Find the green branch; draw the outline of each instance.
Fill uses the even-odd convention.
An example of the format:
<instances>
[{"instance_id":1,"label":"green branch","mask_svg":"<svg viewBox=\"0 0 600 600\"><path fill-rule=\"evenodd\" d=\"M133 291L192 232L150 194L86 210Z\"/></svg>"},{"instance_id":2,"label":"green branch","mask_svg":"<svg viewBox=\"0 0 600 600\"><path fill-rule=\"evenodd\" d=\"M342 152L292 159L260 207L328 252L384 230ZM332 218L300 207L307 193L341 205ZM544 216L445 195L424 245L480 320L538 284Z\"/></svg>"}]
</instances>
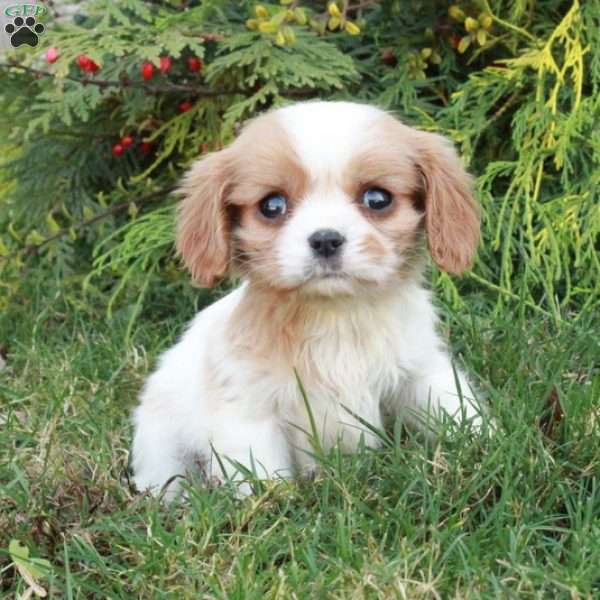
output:
<instances>
[{"instance_id":1,"label":"green branch","mask_svg":"<svg viewBox=\"0 0 600 600\"><path fill-rule=\"evenodd\" d=\"M151 94L176 93L183 93L198 97L214 97L230 95L245 95L250 96L255 92L251 89L235 88L224 90L215 90L202 86L169 83L161 85L154 85L143 82L131 81L127 79L119 80L106 80L94 78L81 78L68 75L61 77L52 72L34 68L18 64L0 63L0 69L18 69L32 74L38 77L45 77L55 79L66 79L84 85L93 85L101 88L118 87L123 89L130 88L140 88ZM310 88L298 88L296 89L283 90L279 93L283 96L298 97L311 97L319 92Z\"/></svg>"},{"instance_id":2,"label":"green branch","mask_svg":"<svg viewBox=\"0 0 600 600\"><path fill-rule=\"evenodd\" d=\"M26 246L12 253L0 257L0 262L9 260L22 254L29 255L36 255L43 246L69 235L72 230L81 230L99 221L123 211L130 207L131 201L126 201L111 206L106 210L88 219L81 221L70 227L61 230L55 234L45 239L39 243ZM151 193L136 200L136 204L145 204L155 199L169 194L175 188L171 187L164 188Z\"/></svg>"},{"instance_id":3,"label":"green branch","mask_svg":"<svg viewBox=\"0 0 600 600\"><path fill-rule=\"evenodd\" d=\"M102 88L116 87L123 88L140 88L152 94L173 93L188 93L197 96L219 96L226 95L247 94L249 90L245 90L240 88L235 88L227 90L214 90L201 86L171 83L160 85L154 85L143 82L131 81L127 79L119 80L106 80L94 78L83 78L67 75L63 77L59 77L55 73L18 64L0 63L0 68L8 70L15 69L30 73L38 77L44 77L56 79L66 79L84 85L93 85Z\"/></svg>"}]
</instances>

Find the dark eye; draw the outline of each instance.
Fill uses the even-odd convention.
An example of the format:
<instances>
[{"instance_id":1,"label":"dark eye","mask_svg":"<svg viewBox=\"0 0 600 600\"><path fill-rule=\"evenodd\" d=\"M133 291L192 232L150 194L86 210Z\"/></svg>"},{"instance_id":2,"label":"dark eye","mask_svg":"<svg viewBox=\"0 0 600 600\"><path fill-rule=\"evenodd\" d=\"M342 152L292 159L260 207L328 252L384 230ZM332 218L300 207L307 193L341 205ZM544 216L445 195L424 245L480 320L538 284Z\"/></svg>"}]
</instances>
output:
<instances>
[{"instance_id":1,"label":"dark eye","mask_svg":"<svg viewBox=\"0 0 600 600\"><path fill-rule=\"evenodd\" d=\"M264 198L260 203L259 208L262 215L269 219L274 219L285 214L287 210L287 199L282 195L277 193L273 193Z\"/></svg>"},{"instance_id":2,"label":"dark eye","mask_svg":"<svg viewBox=\"0 0 600 600\"><path fill-rule=\"evenodd\" d=\"M383 189L374 187L367 189L363 194L362 199L363 205L372 210L378 211L387 208L392 202L392 197L390 193Z\"/></svg>"}]
</instances>

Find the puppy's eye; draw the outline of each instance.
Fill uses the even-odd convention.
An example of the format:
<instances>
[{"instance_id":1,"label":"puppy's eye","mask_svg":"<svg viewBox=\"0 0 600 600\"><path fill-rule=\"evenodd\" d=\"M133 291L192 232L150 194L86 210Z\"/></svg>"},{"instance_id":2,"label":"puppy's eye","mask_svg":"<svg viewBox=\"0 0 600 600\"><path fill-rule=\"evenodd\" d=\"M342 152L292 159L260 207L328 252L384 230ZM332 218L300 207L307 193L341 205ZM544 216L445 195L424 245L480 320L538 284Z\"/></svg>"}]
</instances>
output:
<instances>
[{"instance_id":1,"label":"puppy's eye","mask_svg":"<svg viewBox=\"0 0 600 600\"><path fill-rule=\"evenodd\" d=\"M392 195L387 191L381 188L374 187L368 189L363 193L362 200L364 206L372 210L378 211L386 208L392 204Z\"/></svg>"},{"instance_id":2,"label":"puppy's eye","mask_svg":"<svg viewBox=\"0 0 600 600\"><path fill-rule=\"evenodd\" d=\"M263 216L269 219L274 219L285 214L287 210L287 199L282 195L277 193L273 193L264 198L260 203L259 208L260 211Z\"/></svg>"}]
</instances>

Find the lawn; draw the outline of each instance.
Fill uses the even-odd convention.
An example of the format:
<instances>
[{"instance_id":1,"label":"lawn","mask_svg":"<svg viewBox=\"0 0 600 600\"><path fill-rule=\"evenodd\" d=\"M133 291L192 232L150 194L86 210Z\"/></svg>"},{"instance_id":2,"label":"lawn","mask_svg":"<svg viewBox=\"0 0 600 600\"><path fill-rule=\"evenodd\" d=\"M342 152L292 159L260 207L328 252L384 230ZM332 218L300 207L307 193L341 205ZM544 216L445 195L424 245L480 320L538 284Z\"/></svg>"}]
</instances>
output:
<instances>
[{"instance_id":1,"label":"lawn","mask_svg":"<svg viewBox=\"0 0 600 600\"><path fill-rule=\"evenodd\" d=\"M39 567L36 580L53 598L517 598L589 598L600 597L600 449L598 399L600 395L598 317L593 305L585 314L563 314L560 321L515 303L494 312L488 298L467 294L462 310L440 306L443 331L449 335L458 361L465 364L488 400L498 431L478 437L447 425L438 443L429 443L398 425L386 433L384 447L347 456L335 452L322 458L323 470L313 481L255 483L256 495L239 501L228 486L209 490L192 481L187 500L168 506L136 492L128 484L127 469L131 432L129 417L139 387L161 351L172 343L196 309L187 296L151 294L129 343L123 342L128 315L116 313L110 321L102 308L74 302L75 293L55 293L43 281L29 284L27 299L0 316L0 338L8 347L7 367L0 374L0 595L13 598L29 588L7 552L12 539L28 547L31 557L49 560L50 570Z\"/></svg>"},{"instance_id":2,"label":"lawn","mask_svg":"<svg viewBox=\"0 0 600 600\"><path fill-rule=\"evenodd\" d=\"M404 599L501 598L600 599L600 209L600 0L346 1L223 2L219 0L98 0L74 3L48 2L38 46L20 45L0 57L0 356L0 449L0 598L155 598L397 598ZM442 332L481 393L496 426L479 434L442 422L439 438L426 440L399 422L381 434L382 448L319 456L322 467L312 481L251 482L256 494L241 501L231 487L188 482L186 499L170 505L133 490L128 475L132 409L143 381L195 312L220 293L193 290L173 250L175 189L192 161L229 143L245 120L278 105L309 98L354 100L374 104L422 130L447 136L472 174L483 220L478 258L463 280L432 272Z\"/></svg>"}]
</instances>

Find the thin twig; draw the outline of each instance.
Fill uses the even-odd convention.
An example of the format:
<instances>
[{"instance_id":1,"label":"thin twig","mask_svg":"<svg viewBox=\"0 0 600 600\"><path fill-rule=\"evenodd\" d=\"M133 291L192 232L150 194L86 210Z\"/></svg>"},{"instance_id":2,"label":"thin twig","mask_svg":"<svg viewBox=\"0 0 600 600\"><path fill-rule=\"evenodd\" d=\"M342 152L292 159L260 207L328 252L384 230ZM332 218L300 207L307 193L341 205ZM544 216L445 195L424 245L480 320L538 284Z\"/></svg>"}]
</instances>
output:
<instances>
[{"instance_id":1,"label":"thin twig","mask_svg":"<svg viewBox=\"0 0 600 600\"><path fill-rule=\"evenodd\" d=\"M199 34L183 32L182 35L185 37L199 37L205 41L222 41L226 39L225 35L216 33L203 33Z\"/></svg>"},{"instance_id":2,"label":"thin twig","mask_svg":"<svg viewBox=\"0 0 600 600\"><path fill-rule=\"evenodd\" d=\"M131 201L126 201L121 203L110 206L107 210L97 214L90 218L79 222L68 228L63 229L55 234L45 239L38 244L32 244L24 247L12 253L0 257L0 262L9 260L23 254L28 255L34 255L38 253L39 249L51 242L69 235L70 231L74 229L79 230L87 227L110 216L118 213L130 207ZM161 196L164 196L173 191L174 187L169 187L151 193L136 200L136 204L144 204Z\"/></svg>"},{"instance_id":3,"label":"thin twig","mask_svg":"<svg viewBox=\"0 0 600 600\"><path fill-rule=\"evenodd\" d=\"M39 77L47 77L55 79L59 79L63 78L72 81L85 85L94 85L103 88L113 87L128 88L139 88L154 94L177 92L191 93L197 96L214 96L240 94L248 93L248 90L236 88L228 90L212 90L202 86L179 84L173 84L155 85L141 82L126 80L106 80L94 78L79 78L68 74L63 77L59 77L53 72L34 68L18 64L0 63L0 68L9 69L18 69L35 75Z\"/></svg>"},{"instance_id":4,"label":"thin twig","mask_svg":"<svg viewBox=\"0 0 600 600\"><path fill-rule=\"evenodd\" d=\"M367 1L357 3L357 4L347 6L347 12L352 12L363 9L368 8L375 5L380 4L380 0L365 0Z\"/></svg>"},{"instance_id":5,"label":"thin twig","mask_svg":"<svg viewBox=\"0 0 600 600\"><path fill-rule=\"evenodd\" d=\"M143 89L150 93L156 94L176 92L181 93L186 93L192 96L214 97L226 95L252 95L256 91L252 89L235 88L227 90L214 90L201 86L178 84L153 85L142 82L123 80L104 80L93 78L82 78L66 75L62 78L84 85L94 85L103 88L113 87L128 88L138 88ZM60 79L55 73L18 64L0 63L0 68L9 69L17 69L34 74L39 77L47 77L55 79ZM298 88L296 89L282 90L278 91L281 96L300 97L310 97L320 92L310 88Z\"/></svg>"},{"instance_id":6,"label":"thin twig","mask_svg":"<svg viewBox=\"0 0 600 600\"><path fill-rule=\"evenodd\" d=\"M521 92L520 90L517 90L512 93L504 103L492 114L486 123L485 127L488 127L497 120L517 101L519 97Z\"/></svg>"}]
</instances>

